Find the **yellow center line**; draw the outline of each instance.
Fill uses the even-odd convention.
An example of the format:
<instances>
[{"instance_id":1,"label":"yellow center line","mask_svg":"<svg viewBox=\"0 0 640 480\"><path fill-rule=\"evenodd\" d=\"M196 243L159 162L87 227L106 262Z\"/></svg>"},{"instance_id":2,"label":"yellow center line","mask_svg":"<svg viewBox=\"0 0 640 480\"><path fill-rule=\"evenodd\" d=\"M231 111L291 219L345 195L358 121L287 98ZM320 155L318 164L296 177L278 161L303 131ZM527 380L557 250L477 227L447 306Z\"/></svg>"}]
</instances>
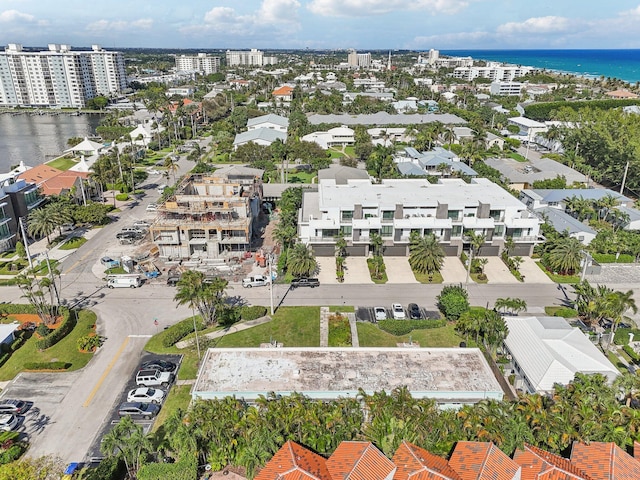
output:
<instances>
[{"instance_id":1,"label":"yellow center line","mask_svg":"<svg viewBox=\"0 0 640 480\"><path fill-rule=\"evenodd\" d=\"M95 386L89 395L89 396L83 405L84 408L88 407L100 388L102 384L120 356L127 345L129 341L129 337L126 337L116 354L105 370Z\"/></svg>"},{"instance_id":2,"label":"yellow center line","mask_svg":"<svg viewBox=\"0 0 640 480\"><path fill-rule=\"evenodd\" d=\"M93 250L86 254L73 264L70 268L65 271L65 273L67 273L74 269L76 267L86 258L93 253Z\"/></svg>"}]
</instances>

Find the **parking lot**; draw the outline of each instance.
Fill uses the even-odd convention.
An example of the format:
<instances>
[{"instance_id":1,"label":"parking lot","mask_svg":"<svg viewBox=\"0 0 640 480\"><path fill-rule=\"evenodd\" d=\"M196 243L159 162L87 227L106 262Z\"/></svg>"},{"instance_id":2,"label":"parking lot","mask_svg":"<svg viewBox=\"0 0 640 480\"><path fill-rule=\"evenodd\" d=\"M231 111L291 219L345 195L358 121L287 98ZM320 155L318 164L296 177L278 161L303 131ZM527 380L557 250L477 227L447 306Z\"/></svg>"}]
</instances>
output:
<instances>
[{"instance_id":1,"label":"parking lot","mask_svg":"<svg viewBox=\"0 0 640 480\"><path fill-rule=\"evenodd\" d=\"M377 322L374 310L375 307L358 307L355 312L356 320L360 321L376 323ZM419 306L421 319L437 319L441 318L440 312L436 310L429 310L422 306ZM393 313L390 305L387 306L379 305L386 310L387 319L393 319ZM405 315L408 320L409 316L406 305L403 305Z\"/></svg>"},{"instance_id":2,"label":"parking lot","mask_svg":"<svg viewBox=\"0 0 640 480\"><path fill-rule=\"evenodd\" d=\"M131 372L130 377L119 394L104 422L88 451L87 457L93 461L105 456L100 450L100 445L103 437L119 422L121 417L118 414L118 408L123 402L127 402L127 395L130 390L140 387L136 383L135 378L138 368ZM181 355L157 355L144 352L141 358L140 364L153 360L163 360L175 363L179 367L181 359ZM155 421L155 417L150 419L145 419L133 418L134 423L143 427L143 431L145 435L149 433ZM165 400L167 395L173 384L166 387L158 387L165 391Z\"/></svg>"}]
</instances>

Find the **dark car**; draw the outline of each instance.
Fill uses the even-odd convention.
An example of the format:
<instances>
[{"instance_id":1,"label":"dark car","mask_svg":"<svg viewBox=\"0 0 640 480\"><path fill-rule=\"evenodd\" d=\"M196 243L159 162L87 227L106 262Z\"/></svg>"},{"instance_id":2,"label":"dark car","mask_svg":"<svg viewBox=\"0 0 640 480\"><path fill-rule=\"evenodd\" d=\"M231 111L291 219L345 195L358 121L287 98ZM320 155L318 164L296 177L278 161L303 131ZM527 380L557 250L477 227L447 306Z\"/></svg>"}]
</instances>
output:
<instances>
[{"instance_id":1,"label":"dark car","mask_svg":"<svg viewBox=\"0 0 640 480\"><path fill-rule=\"evenodd\" d=\"M116 234L116 239L138 239L143 237L143 235L137 232L133 231L122 231Z\"/></svg>"},{"instance_id":2,"label":"dark car","mask_svg":"<svg viewBox=\"0 0 640 480\"><path fill-rule=\"evenodd\" d=\"M309 287L314 288L319 286L320 284L318 279L316 278L298 278L300 279L295 279L291 281L291 288L304 287Z\"/></svg>"},{"instance_id":3,"label":"dark car","mask_svg":"<svg viewBox=\"0 0 640 480\"><path fill-rule=\"evenodd\" d=\"M122 417L127 416L134 418L143 418L148 419L156 415L160 409L158 405L149 403L131 402L125 402L120 405L118 411L118 415Z\"/></svg>"},{"instance_id":4,"label":"dark car","mask_svg":"<svg viewBox=\"0 0 640 480\"><path fill-rule=\"evenodd\" d=\"M410 320L411 319L421 319L422 314L418 305L414 303L410 303L408 306L408 311Z\"/></svg>"},{"instance_id":5,"label":"dark car","mask_svg":"<svg viewBox=\"0 0 640 480\"><path fill-rule=\"evenodd\" d=\"M28 409L28 405L25 401L13 399L5 399L0 402L0 414L5 414L9 413L19 415L17 414L22 414Z\"/></svg>"},{"instance_id":6,"label":"dark car","mask_svg":"<svg viewBox=\"0 0 640 480\"><path fill-rule=\"evenodd\" d=\"M174 373L178 365L172 362L161 360L154 360L145 362L141 365L141 369L147 370L148 369L153 369L158 370L162 372L169 372Z\"/></svg>"}]
</instances>

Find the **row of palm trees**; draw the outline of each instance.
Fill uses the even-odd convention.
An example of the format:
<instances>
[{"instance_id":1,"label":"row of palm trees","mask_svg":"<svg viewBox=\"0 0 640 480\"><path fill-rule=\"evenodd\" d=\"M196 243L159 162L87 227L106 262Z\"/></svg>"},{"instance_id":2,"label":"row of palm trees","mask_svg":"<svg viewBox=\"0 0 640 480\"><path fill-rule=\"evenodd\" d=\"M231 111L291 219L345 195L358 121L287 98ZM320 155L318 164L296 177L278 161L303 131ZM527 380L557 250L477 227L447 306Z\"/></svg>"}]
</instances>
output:
<instances>
[{"instance_id":1,"label":"row of palm trees","mask_svg":"<svg viewBox=\"0 0 640 480\"><path fill-rule=\"evenodd\" d=\"M573 286L576 297L575 306L578 313L585 323L592 325L597 324L601 320L607 318L612 320L612 333L615 333L616 328L622 321L625 315L630 311L634 313L638 313L638 307L633 297L633 290L624 291L616 291L605 285L599 285L593 286L588 281L584 280Z\"/></svg>"},{"instance_id":2,"label":"row of palm trees","mask_svg":"<svg viewBox=\"0 0 640 480\"><path fill-rule=\"evenodd\" d=\"M368 394L361 390L356 398L341 398L329 401L314 400L299 394L282 396L271 393L260 397L253 406L233 397L196 401L187 412L177 411L167 419L162 429L163 435L149 438L132 429L127 420L106 437L102 451L107 455L122 458L132 470L151 460L149 439L155 451L180 458L198 455L198 465L210 464L214 471L230 465L244 468L249 479L266 463L286 440L296 441L325 456L330 455L343 440L370 440L390 458L402 441L407 440L435 454L447 457L457 441L492 441L509 456L526 442L557 454L564 452L574 441L590 441L614 442L625 449L640 438L640 411L629 407L630 400L640 391L640 378L630 374L622 375L611 386L603 375L577 374L575 380L566 386L557 385L549 395L523 394L515 401L484 400L474 405L466 405L458 410L440 408L433 400L414 398L405 386L390 391Z\"/></svg>"}]
</instances>

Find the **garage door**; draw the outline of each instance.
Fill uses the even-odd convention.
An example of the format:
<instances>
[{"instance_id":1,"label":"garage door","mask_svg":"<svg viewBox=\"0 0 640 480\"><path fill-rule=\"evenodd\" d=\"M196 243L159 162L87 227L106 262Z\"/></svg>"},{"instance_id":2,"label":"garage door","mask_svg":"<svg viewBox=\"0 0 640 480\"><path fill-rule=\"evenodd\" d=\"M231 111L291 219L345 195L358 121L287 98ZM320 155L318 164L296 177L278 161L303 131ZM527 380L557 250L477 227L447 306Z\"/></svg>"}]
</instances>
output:
<instances>
[{"instance_id":1,"label":"garage door","mask_svg":"<svg viewBox=\"0 0 640 480\"><path fill-rule=\"evenodd\" d=\"M444 250L446 256L458 256L458 251L459 251L457 246L443 246L443 250Z\"/></svg>"},{"instance_id":2,"label":"garage door","mask_svg":"<svg viewBox=\"0 0 640 480\"><path fill-rule=\"evenodd\" d=\"M512 256L530 256L531 250L531 245L529 244L525 244L521 245L516 245L513 251Z\"/></svg>"},{"instance_id":3,"label":"garage door","mask_svg":"<svg viewBox=\"0 0 640 480\"><path fill-rule=\"evenodd\" d=\"M499 254L499 247L497 246L484 246L480 248L479 252L479 256L498 256Z\"/></svg>"},{"instance_id":4,"label":"garage door","mask_svg":"<svg viewBox=\"0 0 640 480\"><path fill-rule=\"evenodd\" d=\"M404 245L400 246L388 246L384 248L383 253L384 256L399 256L403 257L407 256L407 247Z\"/></svg>"},{"instance_id":5,"label":"garage door","mask_svg":"<svg viewBox=\"0 0 640 480\"><path fill-rule=\"evenodd\" d=\"M312 248L315 256L326 257L335 255L335 246L333 245L312 245Z\"/></svg>"},{"instance_id":6,"label":"garage door","mask_svg":"<svg viewBox=\"0 0 640 480\"><path fill-rule=\"evenodd\" d=\"M366 256L367 254L367 246L365 245L359 245L357 246L351 246L346 248L347 254L349 256Z\"/></svg>"}]
</instances>

